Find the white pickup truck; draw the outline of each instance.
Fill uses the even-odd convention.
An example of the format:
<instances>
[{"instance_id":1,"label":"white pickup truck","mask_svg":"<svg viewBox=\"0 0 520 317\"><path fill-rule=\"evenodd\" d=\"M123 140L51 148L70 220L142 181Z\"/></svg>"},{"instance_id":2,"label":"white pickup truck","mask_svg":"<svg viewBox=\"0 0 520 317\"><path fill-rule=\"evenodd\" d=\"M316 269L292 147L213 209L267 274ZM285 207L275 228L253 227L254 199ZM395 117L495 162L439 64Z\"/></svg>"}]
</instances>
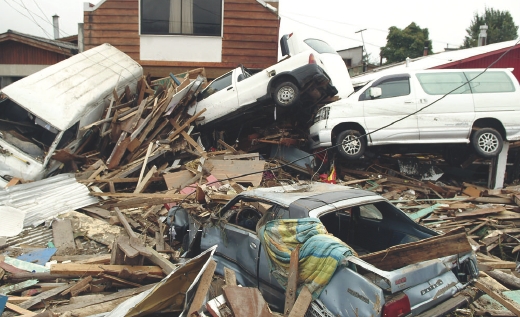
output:
<instances>
[{"instance_id":1,"label":"white pickup truck","mask_svg":"<svg viewBox=\"0 0 520 317\"><path fill-rule=\"evenodd\" d=\"M255 72L241 66L213 80L197 97L197 103L188 109L188 113L193 115L205 108L206 110L197 124L208 126L246 115L250 113L256 113L264 105L273 105L286 108L300 106L309 107L325 98L336 95L338 91L332 84L330 78L320 65L320 61L316 57L318 53L311 51L306 51L284 59L263 70Z\"/></svg>"}]
</instances>

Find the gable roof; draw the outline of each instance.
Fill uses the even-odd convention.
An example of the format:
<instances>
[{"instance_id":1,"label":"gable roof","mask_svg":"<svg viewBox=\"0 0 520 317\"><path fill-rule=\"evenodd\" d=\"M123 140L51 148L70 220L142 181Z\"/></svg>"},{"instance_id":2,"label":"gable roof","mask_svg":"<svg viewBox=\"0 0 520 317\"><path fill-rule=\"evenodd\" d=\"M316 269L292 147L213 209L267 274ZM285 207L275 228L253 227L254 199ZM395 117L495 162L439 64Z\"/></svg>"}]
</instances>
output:
<instances>
[{"instance_id":1,"label":"gable roof","mask_svg":"<svg viewBox=\"0 0 520 317\"><path fill-rule=\"evenodd\" d=\"M358 86L372 80L376 77L386 74L392 74L404 70L421 70L434 68L443 65L456 63L458 61L485 57L490 54L494 54L498 52L506 51L510 48L519 45L517 40L508 41L486 45L486 46L475 47L466 49L452 50L426 56L422 56L414 59L410 59L409 65L407 67L406 62L397 63L390 65L377 68L369 72L364 73L358 76L352 77L352 82L354 86Z\"/></svg>"},{"instance_id":2,"label":"gable roof","mask_svg":"<svg viewBox=\"0 0 520 317\"><path fill-rule=\"evenodd\" d=\"M78 52L78 46L72 43L58 40L54 40L32 35L19 32L11 30L8 30L7 32L0 34L0 43L8 41L13 41L40 48L41 49L58 53L68 56L72 56Z\"/></svg>"}]
</instances>

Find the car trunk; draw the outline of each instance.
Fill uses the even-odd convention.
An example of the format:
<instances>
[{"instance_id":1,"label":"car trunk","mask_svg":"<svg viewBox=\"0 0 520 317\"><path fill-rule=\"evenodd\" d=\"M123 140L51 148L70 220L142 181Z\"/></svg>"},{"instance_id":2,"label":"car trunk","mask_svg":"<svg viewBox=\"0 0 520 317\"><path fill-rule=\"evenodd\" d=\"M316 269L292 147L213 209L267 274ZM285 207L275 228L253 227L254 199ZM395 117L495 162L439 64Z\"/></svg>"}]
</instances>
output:
<instances>
[{"instance_id":1,"label":"car trunk","mask_svg":"<svg viewBox=\"0 0 520 317\"><path fill-rule=\"evenodd\" d=\"M414 245L440 239L444 237L415 223L399 210L385 201L346 209L322 215L320 219L330 233L344 241L358 253L359 257L350 257L349 261L356 264L357 272L353 272L347 269L339 269L319 298L334 315L345 315L344 310L357 312L361 315L380 315L386 303L390 303L406 295L412 314L418 314L446 300L462 289L477 273L475 255L469 249L460 254L451 254L437 258L415 261L410 257L407 265L392 265L388 262L395 260L387 249L397 246L402 250L411 249ZM350 302L359 303L357 307L348 308L342 307L343 296L356 297ZM359 282L360 277L370 281L372 286ZM384 253L379 260L374 260L372 254ZM341 297L332 294L343 294ZM402 256L408 258L404 252Z\"/></svg>"}]
</instances>

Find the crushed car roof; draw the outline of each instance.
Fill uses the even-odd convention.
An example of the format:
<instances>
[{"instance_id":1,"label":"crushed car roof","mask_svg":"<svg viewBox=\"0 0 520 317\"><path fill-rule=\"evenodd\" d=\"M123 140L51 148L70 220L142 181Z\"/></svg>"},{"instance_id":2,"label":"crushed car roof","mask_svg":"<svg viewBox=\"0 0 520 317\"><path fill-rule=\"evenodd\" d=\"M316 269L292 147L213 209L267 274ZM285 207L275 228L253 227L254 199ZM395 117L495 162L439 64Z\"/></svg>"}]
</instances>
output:
<instances>
[{"instance_id":1,"label":"crushed car roof","mask_svg":"<svg viewBox=\"0 0 520 317\"><path fill-rule=\"evenodd\" d=\"M366 196L378 196L375 193L346 186L323 183L313 183L309 184L304 184L280 186L267 188L259 188L240 193L240 196L253 197L268 200L283 206L289 206L308 211L330 203L333 203L340 200Z\"/></svg>"}]
</instances>

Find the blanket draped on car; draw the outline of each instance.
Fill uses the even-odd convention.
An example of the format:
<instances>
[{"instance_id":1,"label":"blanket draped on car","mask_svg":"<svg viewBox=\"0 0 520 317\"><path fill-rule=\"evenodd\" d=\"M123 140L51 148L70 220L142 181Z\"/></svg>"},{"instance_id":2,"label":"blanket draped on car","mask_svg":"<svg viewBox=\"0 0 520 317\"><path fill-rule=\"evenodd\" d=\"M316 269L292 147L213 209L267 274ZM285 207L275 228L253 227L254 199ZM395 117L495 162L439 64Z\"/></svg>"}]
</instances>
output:
<instances>
[{"instance_id":1,"label":"blanket draped on car","mask_svg":"<svg viewBox=\"0 0 520 317\"><path fill-rule=\"evenodd\" d=\"M273 220L268 222L263 226L259 228L258 234L268 258L271 273L282 286L287 286L291 252L300 244L299 260L298 293L303 285L307 286L314 299L318 298L323 288L327 285L338 266L347 265L346 256L357 255L349 246L339 239L329 234L319 219L315 218ZM356 268L352 264L350 268Z\"/></svg>"}]
</instances>

